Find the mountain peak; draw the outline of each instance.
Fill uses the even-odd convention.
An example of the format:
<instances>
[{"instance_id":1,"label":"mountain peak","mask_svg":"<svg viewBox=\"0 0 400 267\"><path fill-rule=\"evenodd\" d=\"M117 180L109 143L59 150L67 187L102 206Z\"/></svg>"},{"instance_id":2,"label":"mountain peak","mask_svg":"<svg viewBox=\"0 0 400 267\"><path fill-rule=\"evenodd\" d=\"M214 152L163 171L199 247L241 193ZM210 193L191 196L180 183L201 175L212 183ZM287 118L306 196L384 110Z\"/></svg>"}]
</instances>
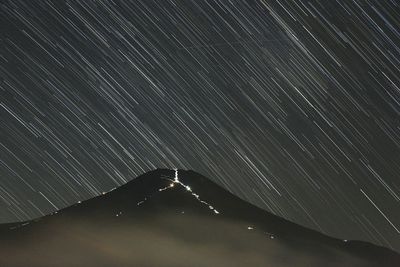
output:
<instances>
[{"instance_id":1,"label":"mountain peak","mask_svg":"<svg viewBox=\"0 0 400 267\"><path fill-rule=\"evenodd\" d=\"M26 222L20 227L0 227L0 266L16 267L23 266L41 267L52 266L228 266L322 266L399 266L400 260L399 255L387 249L362 242L347 242L329 237L280 218L248 203L225 190L210 180L192 171L176 170L157 170L145 174L116 189L99 196L66 208L51 216L46 216L35 222Z\"/></svg>"}]
</instances>

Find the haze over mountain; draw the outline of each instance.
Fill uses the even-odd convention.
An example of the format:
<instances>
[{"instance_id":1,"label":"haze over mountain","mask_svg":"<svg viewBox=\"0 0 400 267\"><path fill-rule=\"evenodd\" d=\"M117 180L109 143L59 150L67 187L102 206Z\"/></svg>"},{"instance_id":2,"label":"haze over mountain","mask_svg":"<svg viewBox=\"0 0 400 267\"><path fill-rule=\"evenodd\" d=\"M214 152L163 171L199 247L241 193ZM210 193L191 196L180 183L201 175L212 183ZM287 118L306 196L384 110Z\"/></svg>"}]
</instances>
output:
<instances>
[{"instance_id":1,"label":"haze over mountain","mask_svg":"<svg viewBox=\"0 0 400 267\"><path fill-rule=\"evenodd\" d=\"M15 267L73 267L136 266L148 267L153 266L216 266L220 267L231 266L338 266L387 267L400 265L400 255L388 249L363 242L341 240L332 238L277 217L244 201L215 184L208 179L192 171L157 170L141 176L123 186L102 195L69 207L58 212L29 222L14 224L4 224L0 226L0 266Z\"/></svg>"}]
</instances>

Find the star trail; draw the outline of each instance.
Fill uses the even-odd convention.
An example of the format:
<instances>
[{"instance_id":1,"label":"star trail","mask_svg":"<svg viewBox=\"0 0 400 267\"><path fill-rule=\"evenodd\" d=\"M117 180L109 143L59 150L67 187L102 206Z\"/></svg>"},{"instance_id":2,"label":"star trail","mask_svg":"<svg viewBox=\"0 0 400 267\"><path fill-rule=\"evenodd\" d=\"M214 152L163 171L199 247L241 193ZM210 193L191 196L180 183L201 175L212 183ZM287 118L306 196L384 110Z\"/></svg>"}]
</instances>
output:
<instances>
[{"instance_id":1,"label":"star trail","mask_svg":"<svg viewBox=\"0 0 400 267\"><path fill-rule=\"evenodd\" d=\"M40 1L2 0L0 7L0 222L29 220L110 190L148 171L158 168L192 169L210 178L240 197L275 214L330 235L345 239L362 239L400 251L400 8L397 1L349 0L323 1L229 0L142 0Z\"/></svg>"}]
</instances>

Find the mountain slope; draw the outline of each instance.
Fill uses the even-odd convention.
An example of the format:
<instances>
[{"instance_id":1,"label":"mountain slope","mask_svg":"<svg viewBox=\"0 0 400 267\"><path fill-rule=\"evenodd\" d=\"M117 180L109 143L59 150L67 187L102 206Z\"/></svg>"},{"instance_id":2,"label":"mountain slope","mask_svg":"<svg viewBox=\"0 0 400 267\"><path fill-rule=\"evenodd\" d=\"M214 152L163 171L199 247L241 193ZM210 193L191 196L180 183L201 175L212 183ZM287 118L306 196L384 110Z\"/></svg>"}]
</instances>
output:
<instances>
[{"instance_id":1,"label":"mountain slope","mask_svg":"<svg viewBox=\"0 0 400 267\"><path fill-rule=\"evenodd\" d=\"M0 226L0 266L14 267L103 266L219 266L322 266L400 266L400 256L390 250L362 242L347 242L329 237L287 221L258 208L238 198L199 174L189 171L157 170L146 174L108 193L72 206L53 214L40 219L22 224L6 224Z\"/></svg>"}]
</instances>

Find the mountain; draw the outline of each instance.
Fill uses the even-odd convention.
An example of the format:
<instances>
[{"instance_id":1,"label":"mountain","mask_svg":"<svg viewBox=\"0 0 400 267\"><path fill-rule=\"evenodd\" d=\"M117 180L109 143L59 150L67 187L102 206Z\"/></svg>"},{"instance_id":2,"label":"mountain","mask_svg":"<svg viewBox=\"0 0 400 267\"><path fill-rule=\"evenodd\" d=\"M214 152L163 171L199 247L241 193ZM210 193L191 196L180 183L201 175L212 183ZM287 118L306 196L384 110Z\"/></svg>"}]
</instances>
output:
<instances>
[{"instance_id":1,"label":"mountain","mask_svg":"<svg viewBox=\"0 0 400 267\"><path fill-rule=\"evenodd\" d=\"M192 171L157 170L145 174L118 188L102 195L64 209L56 213L29 222L0 225L0 267L122 267L127 266L156 267L209 267L272 266L276 267L331 266L373 267L400 266L400 255L388 249L363 242L341 240L332 238L277 217L242 200L217 185L208 179Z\"/></svg>"}]
</instances>

